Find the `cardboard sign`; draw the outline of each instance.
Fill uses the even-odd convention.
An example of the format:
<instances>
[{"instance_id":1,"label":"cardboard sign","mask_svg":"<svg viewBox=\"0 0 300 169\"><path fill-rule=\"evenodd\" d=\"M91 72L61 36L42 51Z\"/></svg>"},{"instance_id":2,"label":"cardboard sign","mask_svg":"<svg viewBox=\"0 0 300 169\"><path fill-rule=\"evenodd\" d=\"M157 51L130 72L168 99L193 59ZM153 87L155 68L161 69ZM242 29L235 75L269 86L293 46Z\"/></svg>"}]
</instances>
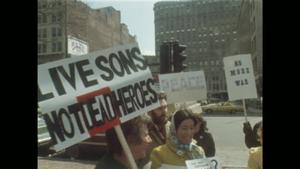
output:
<instances>
[{"instance_id":1,"label":"cardboard sign","mask_svg":"<svg viewBox=\"0 0 300 169\"><path fill-rule=\"evenodd\" d=\"M168 103L172 103L189 101L202 100L206 100L207 96L206 82L205 79L204 72L202 71L195 71L191 72L187 72L173 73L159 75L160 86L160 90L165 91L168 97Z\"/></svg>"},{"instance_id":2,"label":"cardboard sign","mask_svg":"<svg viewBox=\"0 0 300 169\"><path fill-rule=\"evenodd\" d=\"M237 55L223 58L224 63L225 75L227 84L227 88L229 99L231 101L235 100L251 98L257 98L257 93L255 80L254 76L252 63L251 56L250 54L240 54L242 55Z\"/></svg>"},{"instance_id":3,"label":"cardboard sign","mask_svg":"<svg viewBox=\"0 0 300 169\"><path fill-rule=\"evenodd\" d=\"M103 132L112 127L140 115L160 106L158 100L154 87L154 80L137 44L133 43L87 54L80 57L70 58L56 61L38 66L38 103L42 111L46 112L43 116L56 151L61 150L88 138L99 132Z\"/></svg>"},{"instance_id":4,"label":"cardboard sign","mask_svg":"<svg viewBox=\"0 0 300 169\"><path fill-rule=\"evenodd\" d=\"M211 169L210 166L210 164L208 160L206 159L196 159L192 160L187 160L185 161L187 168L188 169Z\"/></svg>"}]
</instances>

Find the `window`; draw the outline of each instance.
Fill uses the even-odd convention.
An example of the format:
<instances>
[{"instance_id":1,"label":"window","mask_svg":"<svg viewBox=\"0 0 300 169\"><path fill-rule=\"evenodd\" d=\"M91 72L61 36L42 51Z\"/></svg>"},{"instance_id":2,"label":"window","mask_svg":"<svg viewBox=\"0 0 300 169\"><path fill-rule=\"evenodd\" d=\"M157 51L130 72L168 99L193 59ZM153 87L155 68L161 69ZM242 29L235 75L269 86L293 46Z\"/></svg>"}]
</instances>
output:
<instances>
[{"instance_id":1,"label":"window","mask_svg":"<svg viewBox=\"0 0 300 169\"><path fill-rule=\"evenodd\" d=\"M56 37L56 28L54 26L52 29L52 37Z\"/></svg>"},{"instance_id":2,"label":"window","mask_svg":"<svg viewBox=\"0 0 300 169\"><path fill-rule=\"evenodd\" d=\"M38 44L38 53L41 53L42 51L42 44Z\"/></svg>"},{"instance_id":3,"label":"window","mask_svg":"<svg viewBox=\"0 0 300 169\"><path fill-rule=\"evenodd\" d=\"M52 16L52 23L55 23L56 21L56 17L54 13Z\"/></svg>"},{"instance_id":4,"label":"window","mask_svg":"<svg viewBox=\"0 0 300 169\"><path fill-rule=\"evenodd\" d=\"M38 15L38 24L42 23L42 16L40 15Z\"/></svg>"},{"instance_id":5,"label":"window","mask_svg":"<svg viewBox=\"0 0 300 169\"><path fill-rule=\"evenodd\" d=\"M47 15L45 13L43 16L43 23L47 23Z\"/></svg>"},{"instance_id":6,"label":"window","mask_svg":"<svg viewBox=\"0 0 300 169\"><path fill-rule=\"evenodd\" d=\"M56 52L56 42L53 42L52 45L52 52Z\"/></svg>"},{"instance_id":7,"label":"window","mask_svg":"<svg viewBox=\"0 0 300 169\"><path fill-rule=\"evenodd\" d=\"M57 36L62 36L62 32L61 28L57 28Z\"/></svg>"},{"instance_id":8,"label":"window","mask_svg":"<svg viewBox=\"0 0 300 169\"><path fill-rule=\"evenodd\" d=\"M57 43L57 51L62 51L62 42L60 41L58 42Z\"/></svg>"},{"instance_id":9,"label":"window","mask_svg":"<svg viewBox=\"0 0 300 169\"><path fill-rule=\"evenodd\" d=\"M47 51L47 45L48 44L44 43L42 45L42 53L46 53Z\"/></svg>"},{"instance_id":10,"label":"window","mask_svg":"<svg viewBox=\"0 0 300 169\"><path fill-rule=\"evenodd\" d=\"M38 39L40 39L42 37L40 28L38 31Z\"/></svg>"},{"instance_id":11,"label":"window","mask_svg":"<svg viewBox=\"0 0 300 169\"><path fill-rule=\"evenodd\" d=\"M47 38L47 29L45 29L47 28L43 29L43 38Z\"/></svg>"}]
</instances>

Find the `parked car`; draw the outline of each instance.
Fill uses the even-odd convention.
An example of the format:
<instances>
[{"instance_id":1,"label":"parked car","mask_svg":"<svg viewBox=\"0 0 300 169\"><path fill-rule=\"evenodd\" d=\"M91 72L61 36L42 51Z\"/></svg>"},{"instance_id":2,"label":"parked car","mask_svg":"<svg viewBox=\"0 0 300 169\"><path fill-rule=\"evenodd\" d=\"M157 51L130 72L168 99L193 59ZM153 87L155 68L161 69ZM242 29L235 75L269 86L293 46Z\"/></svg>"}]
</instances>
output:
<instances>
[{"instance_id":1,"label":"parked car","mask_svg":"<svg viewBox=\"0 0 300 169\"><path fill-rule=\"evenodd\" d=\"M238 112L243 112L243 107L230 102L219 102L221 103L216 103L210 104L203 106L202 107L203 111L207 113L218 112L226 112L232 114Z\"/></svg>"}]
</instances>

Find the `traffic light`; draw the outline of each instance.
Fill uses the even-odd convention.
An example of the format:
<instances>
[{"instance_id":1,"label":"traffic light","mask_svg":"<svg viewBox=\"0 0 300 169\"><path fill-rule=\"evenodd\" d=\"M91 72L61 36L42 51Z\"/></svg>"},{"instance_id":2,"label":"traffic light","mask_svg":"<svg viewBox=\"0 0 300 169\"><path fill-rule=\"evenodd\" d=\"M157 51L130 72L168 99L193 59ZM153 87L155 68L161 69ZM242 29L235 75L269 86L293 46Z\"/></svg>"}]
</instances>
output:
<instances>
[{"instance_id":1,"label":"traffic light","mask_svg":"<svg viewBox=\"0 0 300 169\"><path fill-rule=\"evenodd\" d=\"M187 66L186 64L183 64L183 61L188 57L184 54L183 53L186 48L186 45L181 45L177 42L174 42L173 47L173 60L174 72L180 72L184 70Z\"/></svg>"},{"instance_id":2,"label":"traffic light","mask_svg":"<svg viewBox=\"0 0 300 169\"><path fill-rule=\"evenodd\" d=\"M170 43L166 42L164 42L160 47L160 74L170 73L171 71L171 47Z\"/></svg>"}]
</instances>

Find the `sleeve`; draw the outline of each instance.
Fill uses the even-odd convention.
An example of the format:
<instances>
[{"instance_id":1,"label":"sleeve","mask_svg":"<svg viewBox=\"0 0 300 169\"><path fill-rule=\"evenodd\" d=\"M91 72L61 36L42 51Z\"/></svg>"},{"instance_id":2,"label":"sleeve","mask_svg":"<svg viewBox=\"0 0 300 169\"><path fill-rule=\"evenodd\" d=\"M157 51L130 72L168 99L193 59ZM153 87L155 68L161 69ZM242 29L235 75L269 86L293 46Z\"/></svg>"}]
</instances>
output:
<instances>
[{"instance_id":1,"label":"sleeve","mask_svg":"<svg viewBox=\"0 0 300 169\"><path fill-rule=\"evenodd\" d=\"M250 153L248 161L248 168L246 169L260 169L257 160L256 162L255 154L251 153Z\"/></svg>"},{"instance_id":2,"label":"sleeve","mask_svg":"<svg viewBox=\"0 0 300 169\"><path fill-rule=\"evenodd\" d=\"M215 156L216 149L215 148L215 143L211 133L207 133L208 143L208 149L207 147L208 150L206 155L208 156L206 157L211 157Z\"/></svg>"},{"instance_id":3,"label":"sleeve","mask_svg":"<svg viewBox=\"0 0 300 169\"><path fill-rule=\"evenodd\" d=\"M157 169L161 166L162 162L162 160L159 149L155 148L155 150L154 148L150 155L150 159L152 163L151 165L151 169Z\"/></svg>"}]
</instances>

